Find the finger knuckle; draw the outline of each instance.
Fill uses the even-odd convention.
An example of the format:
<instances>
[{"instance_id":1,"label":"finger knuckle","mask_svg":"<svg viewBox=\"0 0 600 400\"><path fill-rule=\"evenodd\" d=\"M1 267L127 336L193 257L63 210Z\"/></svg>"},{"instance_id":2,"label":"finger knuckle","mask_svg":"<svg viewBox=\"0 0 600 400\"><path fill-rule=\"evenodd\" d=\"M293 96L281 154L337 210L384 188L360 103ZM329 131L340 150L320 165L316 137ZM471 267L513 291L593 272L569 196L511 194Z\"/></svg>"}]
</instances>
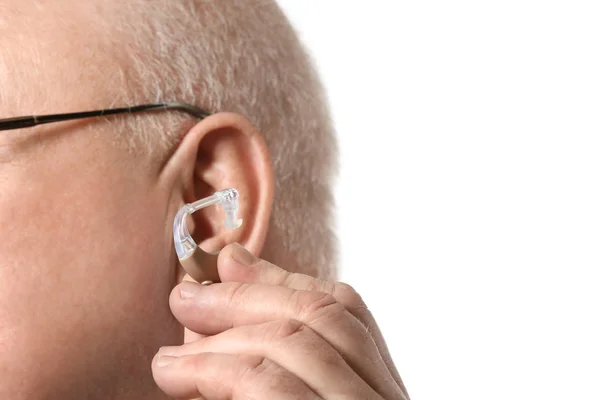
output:
<instances>
[{"instance_id":1,"label":"finger knuckle","mask_svg":"<svg viewBox=\"0 0 600 400\"><path fill-rule=\"evenodd\" d=\"M229 285L225 294L226 303L232 306L242 302L246 292L249 288L251 284L235 282L227 284Z\"/></svg>"},{"instance_id":2,"label":"finger knuckle","mask_svg":"<svg viewBox=\"0 0 600 400\"><path fill-rule=\"evenodd\" d=\"M303 323L297 320L291 319L284 319L276 322L274 326L274 332L272 336L272 340L278 340L293 336L302 331L304 327Z\"/></svg>"},{"instance_id":3,"label":"finger knuckle","mask_svg":"<svg viewBox=\"0 0 600 400\"><path fill-rule=\"evenodd\" d=\"M190 375L195 377L202 376L206 373L206 359L204 355L198 354L199 355L194 355L183 357L183 364L187 370L188 370L192 373Z\"/></svg>"},{"instance_id":4,"label":"finger knuckle","mask_svg":"<svg viewBox=\"0 0 600 400\"><path fill-rule=\"evenodd\" d=\"M330 294L318 292L298 292L298 297L297 302L299 319L305 321L313 321L319 318L336 315L346 311L344 306L338 302L334 296Z\"/></svg>"},{"instance_id":5,"label":"finger knuckle","mask_svg":"<svg viewBox=\"0 0 600 400\"><path fill-rule=\"evenodd\" d=\"M266 358L261 356L240 356L239 361L241 365L241 370L239 378L235 384L234 390L237 389L243 392L244 388L261 378L265 375L269 374L271 369L273 368L273 364Z\"/></svg>"},{"instance_id":6,"label":"finger knuckle","mask_svg":"<svg viewBox=\"0 0 600 400\"><path fill-rule=\"evenodd\" d=\"M336 299L346 307L354 310L367 309L366 305L359 293L350 285L342 282L336 282L334 285L334 290L333 292Z\"/></svg>"},{"instance_id":7,"label":"finger knuckle","mask_svg":"<svg viewBox=\"0 0 600 400\"><path fill-rule=\"evenodd\" d=\"M297 320L290 319L290 320L281 320L278 325L279 329L277 335L277 346L285 348L292 343L299 344L304 348L314 350L320 354L321 352L316 350L321 349L324 343L323 338L311 327Z\"/></svg>"},{"instance_id":8,"label":"finger knuckle","mask_svg":"<svg viewBox=\"0 0 600 400\"><path fill-rule=\"evenodd\" d=\"M269 367L267 358L262 356L249 356L244 358L243 364L245 368L243 374L262 374Z\"/></svg>"}]
</instances>

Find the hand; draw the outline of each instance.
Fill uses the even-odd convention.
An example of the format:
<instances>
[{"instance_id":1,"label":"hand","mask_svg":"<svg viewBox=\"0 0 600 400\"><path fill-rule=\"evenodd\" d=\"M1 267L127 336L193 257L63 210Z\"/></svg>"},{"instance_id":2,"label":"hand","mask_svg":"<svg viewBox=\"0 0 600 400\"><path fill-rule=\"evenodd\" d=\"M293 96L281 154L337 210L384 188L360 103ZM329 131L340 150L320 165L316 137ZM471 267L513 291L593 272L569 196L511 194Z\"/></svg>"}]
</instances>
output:
<instances>
[{"instance_id":1,"label":"hand","mask_svg":"<svg viewBox=\"0 0 600 400\"><path fill-rule=\"evenodd\" d=\"M199 334L197 340L178 346L161 348L153 360L152 367L155 381L165 393L176 398L235 399L409 399L406 391L389 355L386 345L372 316L358 294L347 284L324 282L306 275L290 273L263 260L256 259L240 245L235 244L226 247L219 256L218 265L221 282L207 286L185 281L173 290L170 300L171 308L176 318L187 328Z\"/></svg>"}]
</instances>

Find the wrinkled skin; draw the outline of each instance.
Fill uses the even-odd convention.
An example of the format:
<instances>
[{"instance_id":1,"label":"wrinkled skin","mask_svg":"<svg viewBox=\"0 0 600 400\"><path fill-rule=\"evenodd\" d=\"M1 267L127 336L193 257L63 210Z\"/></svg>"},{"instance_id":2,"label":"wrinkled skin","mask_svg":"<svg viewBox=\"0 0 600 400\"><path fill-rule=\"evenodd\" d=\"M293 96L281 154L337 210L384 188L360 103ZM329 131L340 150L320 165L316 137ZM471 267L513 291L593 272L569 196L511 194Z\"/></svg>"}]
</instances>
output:
<instances>
[{"instance_id":1,"label":"wrinkled skin","mask_svg":"<svg viewBox=\"0 0 600 400\"><path fill-rule=\"evenodd\" d=\"M348 284L321 281L309 276L290 272L255 257L237 243L224 248L219 257L218 266L221 283L205 285L185 281L172 291L170 301L172 310L178 320L198 336L182 346L162 347L153 361L153 370L156 381L165 392L177 398L230 399L408 399L406 392L375 321L360 297Z\"/></svg>"}]
</instances>

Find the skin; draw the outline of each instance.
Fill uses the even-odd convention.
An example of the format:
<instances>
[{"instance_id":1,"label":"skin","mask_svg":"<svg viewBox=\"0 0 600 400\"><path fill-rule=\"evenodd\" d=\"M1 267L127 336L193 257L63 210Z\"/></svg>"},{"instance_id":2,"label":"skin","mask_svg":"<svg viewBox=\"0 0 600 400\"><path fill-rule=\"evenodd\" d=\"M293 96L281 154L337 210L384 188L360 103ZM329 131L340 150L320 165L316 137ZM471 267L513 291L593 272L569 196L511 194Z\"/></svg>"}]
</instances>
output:
<instances>
[{"instance_id":1,"label":"skin","mask_svg":"<svg viewBox=\"0 0 600 400\"><path fill-rule=\"evenodd\" d=\"M165 399L167 395L182 398L405 398L405 393L375 324L358 295L348 286L321 282L305 275L290 275L278 267L253 259L249 267L239 264L244 248L229 245L220 255L218 265L221 282L207 287L187 281L173 250L171 224L180 206L228 187L238 188L243 226L233 232L223 229L216 206L195 214L191 225L197 242L206 250L222 249L227 243L239 242L253 254L259 254L265 241L275 185L270 157L262 137L243 116L221 112L197 123L192 120L182 140L161 164L148 155L130 153L103 119L51 124L38 128L0 133L0 399ZM12 2L0 27L0 109L2 117L98 109L112 103L116 92L102 82L123 67L117 50L108 51L85 20L87 3L70 8L69 19L61 20L60 7L41 10L35 5ZM184 326L191 330L184 344Z\"/></svg>"}]
</instances>

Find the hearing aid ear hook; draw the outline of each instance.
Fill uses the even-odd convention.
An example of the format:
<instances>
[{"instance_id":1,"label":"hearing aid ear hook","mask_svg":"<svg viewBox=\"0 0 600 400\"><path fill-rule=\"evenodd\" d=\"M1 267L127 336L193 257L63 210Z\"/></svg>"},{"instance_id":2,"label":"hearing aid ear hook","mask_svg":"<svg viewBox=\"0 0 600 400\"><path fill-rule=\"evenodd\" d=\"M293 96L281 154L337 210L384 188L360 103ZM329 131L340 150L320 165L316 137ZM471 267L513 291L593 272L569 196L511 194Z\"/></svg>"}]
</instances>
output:
<instances>
[{"instance_id":1,"label":"hearing aid ear hook","mask_svg":"<svg viewBox=\"0 0 600 400\"><path fill-rule=\"evenodd\" d=\"M175 217L173 227L174 243L177 255L180 262L185 271L194 279L198 282L211 281L219 281L217 270L216 263L219 252L211 253L206 252L200 249L190 234L186 224L187 217L193 213L203 208L220 203L225 212L224 226L229 229L235 229L242 225L242 220L238 218L239 194L236 190L231 188L214 193L213 195L195 202L186 204L179 210Z\"/></svg>"}]
</instances>

